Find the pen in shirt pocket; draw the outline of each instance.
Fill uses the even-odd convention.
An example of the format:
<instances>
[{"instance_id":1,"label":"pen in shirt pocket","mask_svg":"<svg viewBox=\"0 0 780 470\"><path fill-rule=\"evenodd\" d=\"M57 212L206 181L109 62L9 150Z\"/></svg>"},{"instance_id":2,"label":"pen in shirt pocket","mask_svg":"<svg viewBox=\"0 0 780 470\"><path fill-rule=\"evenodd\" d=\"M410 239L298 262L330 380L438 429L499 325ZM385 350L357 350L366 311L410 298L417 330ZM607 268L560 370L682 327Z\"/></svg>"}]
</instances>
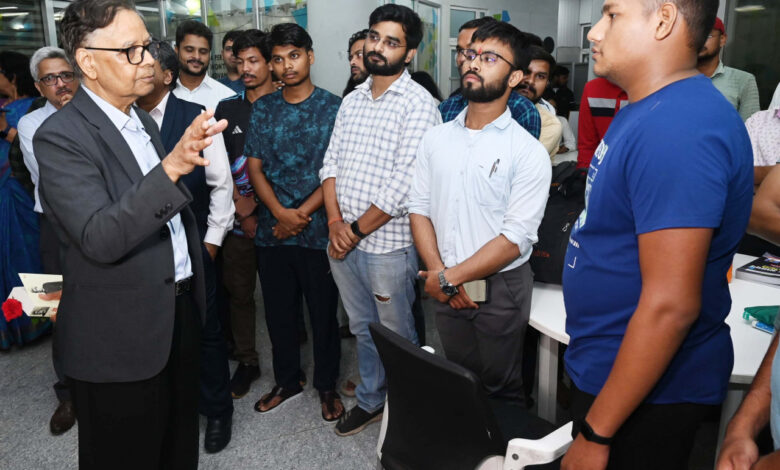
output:
<instances>
[{"instance_id":1,"label":"pen in shirt pocket","mask_svg":"<svg viewBox=\"0 0 780 470\"><path fill-rule=\"evenodd\" d=\"M494 162L489 173L489 178L491 178L493 174L497 171L498 164L500 163L500 158Z\"/></svg>"}]
</instances>

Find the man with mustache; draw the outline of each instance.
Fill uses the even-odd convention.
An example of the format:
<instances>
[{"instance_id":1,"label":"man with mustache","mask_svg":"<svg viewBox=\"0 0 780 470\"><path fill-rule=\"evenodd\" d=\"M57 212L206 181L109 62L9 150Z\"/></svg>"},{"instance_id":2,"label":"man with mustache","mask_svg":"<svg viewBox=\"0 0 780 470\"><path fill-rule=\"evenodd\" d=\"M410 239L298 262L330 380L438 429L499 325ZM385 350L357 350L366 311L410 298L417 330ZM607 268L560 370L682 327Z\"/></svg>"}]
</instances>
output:
<instances>
[{"instance_id":1,"label":"man with mustache","mask_svg":"<svg viewBox=\"0 0 780 470\"><path fill-rule=\"evenodd\" d=\"M244 149L253 105L259 98L276 91L271 75L270 64L271 57L265 33L254 29L240 33L233 42L233 53L237 60L238 68L245 91L220 102L215 113L217 119L228 118L229 124L223 133L234 182L233 197L236 208L236 221L233 229L225 238L221 253L222 282L228 297L231 327L235 344L233 353L239 363L230 382L231 394L234 399L241 398L247 394L253 381L260 377L259 358L256 346L256 316L254 294L256 284L257 270L254 239L258 224L256 209L255 193L250 181Z\"/></svg>"},{"instance_id":2,"label":"man with mustache","mask_svg":"<svg viewBox=\"0 0 780 470\"><path fill-rule=\"evenodd\" d=\"M180 72L176 87L173 92L179 98L199 104L213 111L221 100L235 95L234 91L211 77L207 74L213 42L213 34L209 28L201 22L193 20L188 20L179 24L176 31L176 50L179 61Z\"/></svg>"},{"instance_id":3,"label":"man with mustache","mask_svg":"<svg viewBox=\"0 0 780 470\"><path fill-rule=\"evenodd\" d=\"M222 133L213 136L213 143L203 151L203 156L212 163L205 167L200 167L181 178L194 197L189 206L195 214L199 232L203 242L203 259L206 276L207 313L206 320L201 336L201 388L200 409L207 419L204 446L207 452L213 453L221 450L230 442L233 406L229 391L229 371L227 351L221 331L216 308L216 279L214 259L207 250L221 241L226 231L224 226L232 226L234 209L232 201L232 183ZM158 49L158 56L154 64L153 91L136 101L137 105L148 112L159 128L165 150L171 151L183 134L188 124L203 111L203 106L176 98L170 90L175 87L178 65L176 54L167 42L154 43Z\"/></svg>"},{"instance_id":4,"label":"man with mustache","mask_svg":"<svg viewBox=\"0 0 780 470\"><path fill-rule=\"evenodd\" d=\"M711 78L713 84L739 112L744 121L760 110L759 97L755 76L751 73L723 65L720 56L721 49L725 46L728 38L724 23L720 18L716 18L714 25L711 30L704 45L698 55L697 69L706 76Z\"/></svg>"},{"instance_id":5,"label":"man with mustache","mask_svg":"<svg viewBox=\"0 0 780 470\"><path fill-rule=\"evenodd\" d=\"M79 86L79 82L63 50L55 47L43 47L34 53L30 62L30 72L35 81L35 86L46 100L46 105L22 117L17 126L19 141L25 164L29 171L34 185L35 204L34 209L40 216L40 252L44 273L61 274L59 243L50 220L44 213L40 201L38 184L39 180L39 170L32 143L34 134L44 121L71 100ZM53 435L62 434L71 428L75 422L75 414L71 397L62 368L60 353L56 341L52 341L52 360L57 379L54 388L59 404L50 421L50 429Z\"/></svg>"},{"instance_id":6,"label":"man with mustache","mask_svg":"<svg viewBox=\"0 0 780 470\"><path fill-rule=\"evenodd\" d=\"M296 23L282 23L274 26L268 35L272 71L286 84L282 90L262 97L254 103L245 149L251 183L262 204L258 208L258 225L255 238L258 273L262 286L268 330L272 345L275 386L254 405L255 412L269 412L302 392L298 313L302 295L306 298L313 335L314 385L319 395L322 419L329 422L337 420L343 413L344 407L335 388L339 373L340 343L336 314L338 291L331 275L326 251L328 240L327 214L323 206L322 190L318 175L341 101L339 97L313 85L310 71L315 59L311 36Z\"/></svg>"},{"instance_id":7,"label":"man with mustache","mask_svg":"<svg viewBox=\"0 0 780 470\"><path fill-rule=\"evenodd\" d=\"M519 84L528 65L528 55L523 34L507 22L489 22L475 31L469 47L461 52L464 57L461 67L461 93L468 101L468 106L454 120L426 131L417 154L416 168L409 198L411 227L417 249L428 270L420 273L426 279L425 291L436 300L436 322L446 357L479 375L490 396L521 402L524 396L521 370L524 334L529 320L533 280L529 260L546 204L551 177L549 158L543 146L512 119L507 103L513 88ZM467 290L476 285L484 286L486 297L472 299Z\"/></svg>"},{"instance_id":8,"label":"man with mustache","mask_svg":"<svg viewBox=\"0 0 780 470\"><path fill-rule=\"evenodd\" d=\"M531 45L529 49L529 60L528 73L524 75L522 81L517 87L517 92L531 101L539 112L542 124L539 139L551 157L557 153L562 135L562 124L556 117L556 109L542 97L549 84L550 74L556 64L552 56L539 46Z\"/></svg>"},{"instance_id":9,"label":"man with mustache","mask_svg":"<svg viewBox=\"0 0 780 470\"><path fill-rule=\"evenodd\" d=\"M363 48L368 31L366 28L353 34L348 41L348 57L350 68L350 77L341 97L345 96L354 90L356 86L364 82L368 76L363 59Z\"/></svg>"},{"instance_id":10,"label":"man with mustache","mask_svg":"<svg viewBox=\"0 0 780 470\"><path fill-rule=\"evenodd\" d=\"M431 94L411 79L406 67L412 61L422 37L422 21L410 8L394 4L387 4L374 9L369 19L369 31L364 47L364 62L370 77L344 98L336 119L333 132L320 175L328 218L330 265L349 319L350 329L356 337L361 384L356 388L357 405L342 416L335 428L337 435L346 436L360 432L370 423L381 420L386 386L383 368L368 330L368 323L380 322L412 341L418 342L412 311L418 261L410 231L406 206L417 146L426 130L442 121Z\"/></svg>"},{"instance_id":11,"label":"man with mustache","mask_svg":"<svg viewBox=\"0 0 780 470\"><path fill-rule=\"evenodd\" d=\"M515 93L510 95L508 103L513 118L534 137L538 138L540 134L541 124L539 113L531 102L520 94ZM490 16L486 16L465 22L460 26L457 38L456 57L456 65L459 71L465 59L460 51L468 48L473 34L482 25L498 20ZM448 99L438 105L444 122L448 122L456 118L461 111L467 106L467 100L460 94L461 87L452 92Z\"/></svg>"}]
</instances>

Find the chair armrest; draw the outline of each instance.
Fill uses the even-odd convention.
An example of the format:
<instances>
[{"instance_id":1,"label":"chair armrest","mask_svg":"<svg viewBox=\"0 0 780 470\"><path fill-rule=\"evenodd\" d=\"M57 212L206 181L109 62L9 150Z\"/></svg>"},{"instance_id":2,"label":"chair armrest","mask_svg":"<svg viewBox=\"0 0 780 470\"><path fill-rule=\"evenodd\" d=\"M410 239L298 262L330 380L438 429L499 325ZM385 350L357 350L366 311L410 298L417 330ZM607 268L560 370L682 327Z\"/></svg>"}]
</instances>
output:
<instances>
[{"instance_id":1,"label":"chair armrest","mask_svg":"<svg viewBox=\"0 0 780 470\"><path fill-rule=\"evenodd\" d=\"M572 439L571 434L573 423L570 422L541 439L533 440L516 438L511 440L508 444L503 466L503 470L522 470L528 465L537 465L551 462L562 456L572 443Z\"/></svg>"}]
</instances>

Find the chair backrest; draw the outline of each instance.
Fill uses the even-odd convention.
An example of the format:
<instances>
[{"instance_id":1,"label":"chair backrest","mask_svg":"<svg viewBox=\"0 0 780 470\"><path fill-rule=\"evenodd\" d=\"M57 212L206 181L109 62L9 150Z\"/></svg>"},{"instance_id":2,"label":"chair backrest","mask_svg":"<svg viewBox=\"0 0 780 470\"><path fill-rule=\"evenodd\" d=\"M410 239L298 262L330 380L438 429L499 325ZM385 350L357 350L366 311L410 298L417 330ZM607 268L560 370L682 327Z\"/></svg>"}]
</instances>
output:
<instances>
[{"instance_id":1,"label":"chair backrest","mask_svg":"<svg viewBox=\"0 0 780 470\"><path fill-rule=\"evenodd\" d=\"M476 468L482 460L491 455L504 455L506 442L493 414L479 379L470 371L443 358L425 351L384 326L374 323L368 327L385 368L388 387L388 405L391 409L382 451L381 464L389 470L401 469L420 470L446 469L451 470Z\"/></svg>"}]
</instances>

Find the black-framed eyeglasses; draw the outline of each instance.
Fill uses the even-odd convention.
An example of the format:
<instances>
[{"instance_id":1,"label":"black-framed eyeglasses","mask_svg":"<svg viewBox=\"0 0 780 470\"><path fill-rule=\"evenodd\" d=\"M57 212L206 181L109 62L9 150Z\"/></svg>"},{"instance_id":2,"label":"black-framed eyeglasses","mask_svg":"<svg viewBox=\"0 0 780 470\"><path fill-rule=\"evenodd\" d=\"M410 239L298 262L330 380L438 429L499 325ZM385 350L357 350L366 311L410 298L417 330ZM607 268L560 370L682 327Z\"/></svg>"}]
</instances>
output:
<instances>
[{"instance_id":1,"label":"black-framed eyeglasses","mask_svg":"<svg viewBox=\"0 0 780 470\"><path fill-rule=\"evenodd\" d=\"M50 74L40 78L38 81L48 86L52 86L56 85L58 79L65 83L69 83L73 81L76 75L72 72L63 72L58 74Z\"/></svg>"},{"instance_id":2,"label":"black-framed eyeglasses","mask_svg":"<svg viewBox=\"0 0 780 470\"><path fill-rule=\"evenodd\" d=\"M137 65L144 61L146 51L148 51L155 60L157 60L159 56L159 42L153 41L145 45L136 45L125 48L110 48L90 47L86 47L84 49L93 50L119 52L123 52L126 54L128 62L132 65Z\"/></svg>"},{"instance_id":3,"label":"black-framed eyeglasses","mask_svg":"<svg viewBox=\"0 0 780 470\"><path fill-rule=\"evenodd\" d=\"M395 39L389 38L381 38L376 32L370 31L367 35L366 42L370 44L375 44L381 41L388 49L393 50L406 46Z\"/></svg>"},{"instance_id":4,"label":"black-framed eyeglasses","mask_svg":"<svg viewBox=\"0 0 780 470\"><path fill-rule=\"evenodd\" d=\"M466 59L470 62L475 60L479 57L482 64L491 66L497 63L499 58L509 64L512 69L518 68L511 62L495 52L487 51L478 52L472 49L463 49L458 52Z\"/></svg>"}]
</instances>

